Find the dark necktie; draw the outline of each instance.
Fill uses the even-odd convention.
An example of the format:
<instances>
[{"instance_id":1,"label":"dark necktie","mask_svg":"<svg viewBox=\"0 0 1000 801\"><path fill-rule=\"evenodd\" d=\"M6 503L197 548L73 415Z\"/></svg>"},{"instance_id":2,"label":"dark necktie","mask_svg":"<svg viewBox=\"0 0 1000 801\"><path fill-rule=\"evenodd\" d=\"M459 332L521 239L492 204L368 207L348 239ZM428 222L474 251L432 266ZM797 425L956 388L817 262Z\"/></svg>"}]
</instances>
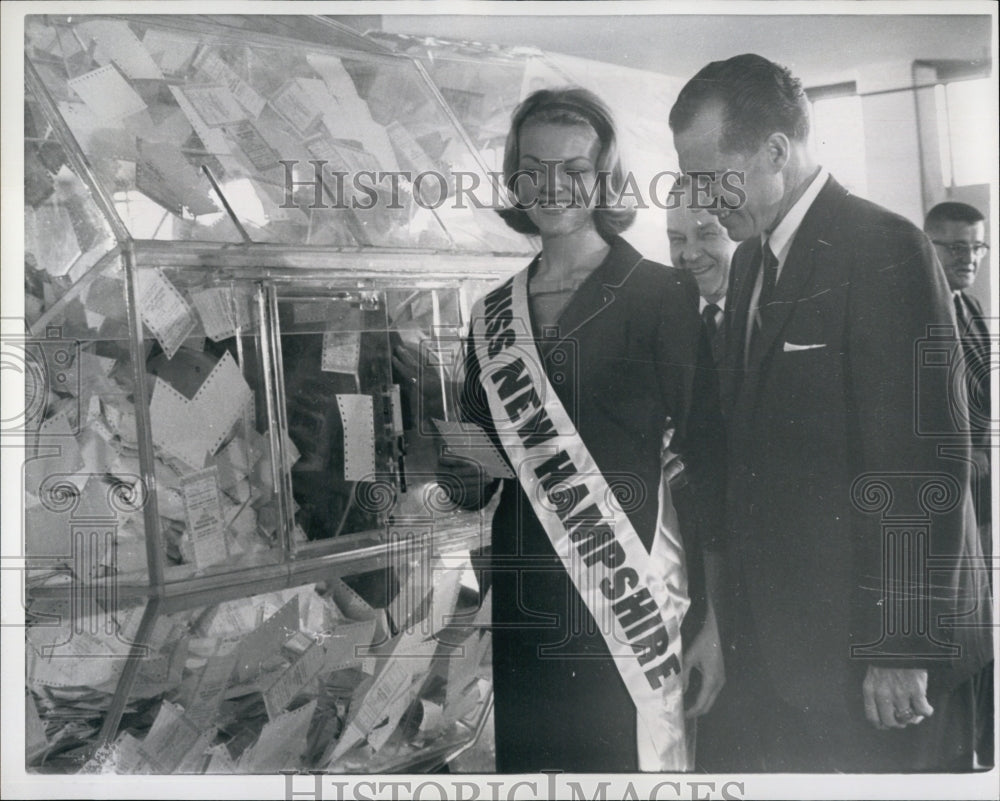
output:
<instances>
[{"instance_id":1,"label":"dark necktie","mask_svg":"<svg viewBox=\"0 0 1000 801\"><path fill-rule=\"evenodd\" d=\"M969 323L969 315L960 292L953 292L953 298L956 314L956 319L958 327L957 335L962 336L966 334Z\"/></svg>"},{"instance_id":2,"label":"dark necktie","mask_svg":"<svg viewBox=\"0 0 1000 801\"><path fill-rule=\"evenodd\" d=\"M777 279L777 271L778 261L767 242L762 246L762 255L761 268L763 272L763 277L758 302L758 322L763 327L763 318L768 306L772 300Z\"/></svg>"},{"instance_id":3,"label":"dark necktie","mask_svg":"<svg viewBox=\"0 0 1000 801\"><path fill-rule=\"evenodd\" d=\"M718 331L718 315L721 310L718 305L709 302L702 311L702 317L708 336L710 342L714 342L716 336Z\"/></svg>"}]
</instances>

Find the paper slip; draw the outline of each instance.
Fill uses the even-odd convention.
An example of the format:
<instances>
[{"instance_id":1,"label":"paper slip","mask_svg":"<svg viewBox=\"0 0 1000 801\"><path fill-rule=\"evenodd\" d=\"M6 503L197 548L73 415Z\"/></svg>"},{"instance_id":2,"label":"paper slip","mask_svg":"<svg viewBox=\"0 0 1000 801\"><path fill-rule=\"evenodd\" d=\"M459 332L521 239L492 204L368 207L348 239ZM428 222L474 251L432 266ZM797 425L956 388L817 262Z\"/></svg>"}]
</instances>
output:
<instances>
[{"instance_id":1,"label":"paper slip","mask_svg":"<svg viewBox=\"0 0 1000 801\"><path fill-rule=\"evenodd\" d=\"M208 436L207 442L209 453L214 454L229 435L233 427L241 418L252 397L252 392L230 352L226 351L191 400L193 407L191 411L198 415Z\"/></svg>"},{"instance_id":2,"label":"paper slip","mask_svg":"<svg viewBox=\"0 0 1000 801\"><path fill-rule=\"evenodd\" d=\"M117 755L115 767L115 772L121 774L144 774L165 773L166 771L155 756L146 751L139 740L126 731L121 734L115 744Z\"/></svg>"},{"instance_id":3,"label":"paper slip","mask_svg":"<svg viewBox=\"0 0 1000 801\"><path fill-rule=\"evenodd\" d=\"M432 419L432 421L445 441L446 453L468 459L479 464L484 470L487 476L511 479L515 477L510 467L485 432L480 427L470 423Z\"/></svg>"},{"instance_id":4,"label":"paper slip","mask_svg":"<svg viewBox=\"0 0 1000 801\"><path fill-rule=\"evenodd\" d=\"M353 703L350 718L331 758L332 763L358 742L366 737L387 715L390 705L409 689L414 676L426 672L438 644L433 640L426 641L418 634L404 634L398 640L391 656L383 669L375 678L355 712Z\"/></svg>"},{"instance_id":5,"label":"paper slip","mask_svg":"<svg viewBox=\"0 0 1000 801\"><path fill-rule=\"evenodd\" d=\"M188 466L199 470L204 467L208 449L207 437L208 433L195 414L195 408L191 402L166 382L156 376L153 383L153 391L150 403L150 418L152 422L153 443L162 451L182 461Z\"/></svg>"},{"instance_id":6,"label":"paper slip","mask_svg":"<svg viewBox=\"0 0 1000 801\"><path fill-rule=\"evenodd\" d=\"M183 460L192 467L199 469L204 466L206 455L215 453L243 415L252 393L232 355L227 351L217 363L190 401L157 376L154 382L154 388L150 405L150 416L153 426L153 442L160 449Z\"/></svg>"},{"instance_id":7,"label":"paper slip","mask_svg":"<svg viewBox=\"0 0 1000 801\"><path fill-rule=\"evenodd\" d=\"M39 715L33 694L28 691L25 695L25 744L26 758L30 761L44 752L50 745L46 736L45 727Z\"/></svg>"},{"instance_id":8,"label":"paper slip","mask_svg":"<svg viewBox=\"0 0 1000 801\"><path fill-rule=\"evenodd\" d=\"M269 719L274 720L317 675L325 667L325 650L323 645L314 642L303 654L268 687L263 692L265 706Z\"/></svg>"},{"instance_id":9,"label":"paper slip","mask_svg":"<svg viewBox=\"0 0 1000 801\"><path fill-rule=\"evenodd\" d=\"M282 431L282 439L284 450L287 460L287 464L289 467L295 464L301 457L301 453L286 431Z\"/></svg>"},{"instance_id":10,"label":"paper slip","mask_svg":"<svg viewBox=\"0 0 1000 801\"><path fill-rule=\"evenodd\" d=\"M430 596L432 589L430 570L430 564L421 562L409 569L409 574L390 604L388 610L397 631L404 631L410 629L426 616L430 607Z\"/></svg>"},{"instance_id":11,"label":"paper slip","mask_svg":"<svg viewBox=\"0 0 1000 801\"><path fill-rule=\"evenodd\" d=\"M361 331L326 331L323 336L322 345L321 370L327 372L345 373L351 375L357 374L361 345Z\"/></svg>"},{"instance_id":12,"label":"paper slip","mask_svg":"<svg viewBox=\"0 0 1000 801\"><path fill-rule=\"evenodd\" d=\"M218 452L214 458L214 462L218 468L220 488L224 490L228 490L247 477L253 466L250 460L246 440L237 436L232 439L225 447Z\"/></svg>"},{"instance_id":13,"label":"paper slip","mask_svg":"<svg viewBox=\"0 0 1000 801\"><path fill-rule=\"evenodd\" d=\"M440 563L435 563L435 567L432 571L433 575L433 593L431 601L432 625L432 630L435 635L450 623L456 607L460 590L460 584L462 569L451 565L447 567L441 567ZM468 550L464 554L468 563Z\"/></svg>"},{"instance_id":14,"label":"paper slip","mask_svg":"<svg viewBox=\"0 0 1000 801\"><path fill-rule=\"evenodd\" d=\"M417 173L424 172L432 172L436 169L436 165L426 152L402 124L394 120L385 129L392 144L398 151L410 168Z\"/></svg>"},{"instance_id":15,"label":"paper slip","mask_svg":"<svg viewBox=\"0 0 1000 801\"><path fill-rule=\"evenodd\" d=\"M236 772L236 764L233 760L225 744L219 744L207 750L209 757L209 762L204 772L207 774L228 774Z\"/></svg>"},{"instance_id":16,"label":"paper slip","mask_svg":"<svg viewBox=\"0 0 1000 801\"><path fill-rule=\"evenodd\" d=\"M443 722L442 716L443 708L441 705L425 699L421 699L422 715L419 731L425 734L433 732L440 728Z\"/></svg>"},{"instance_id":17,"label":"paper slip","mask_svg":"<svg viewBox=\"0 0 1000 801\"><path fill-rule=\"evenodd\" d=\"M198 622L196 629L199 634L206 637L221 638L238 638L253 631L257 624L256 607L251 600L241 599L231 601L227 601L209 610Z\"/></svg>"},{"instance_id":18,"label":"paper slip","mask_svg":"<svg viewBox=\"0 0 1000 801\"><path fill-rule=\"evenodd\" d=\"M363 658L367 655L375 633L376 622L374 618L367 621L338 625L324 643L326 648L325 671L331 671L358 666Z\"/></svg>"},{"instance_id":19,"label":"paper slip","mask_svg":"<svg viewBox=\"0 0 1000 801\"><path fill-rule=\"evenodd\" d=\"M30 250L35 255L38 265L50 275L57 277L65 276L82 253L73 229L69 211L63 206L47 205L34 210L33 214L26 218L26 240Z\"/></svg>"},{"instance_id":20,"label":"paper slip","mask_svg":"<svg viewBox=\"0 0 1000 801\"><path fill-rule=\"evenodd\" d=\"M247 297L241 297L239 291L228 287L219 287L195 291L191 295L192 302L197 310L206 334L211 339L216 342L235 336L238 328L246 327L250 322L246 301Z\"/></svg>"},{"instance_id":21,"label":"paper slip","mask_svg":"<svg viewBox=\"0 0 1000 801\"><path fill-rule=\"evenodd\" d=\"M212 467L187 475L181 479L181 489L184 500L186 523L186 530L192 542L196 567L201 568L224 561L229 557L224 534L225 523L222 511L218 482L218 471L216 467Z\"/></svg>"},{"instance_id":22,"label":"paper slip","mask_svg":"<svg viewBox=\"0 0 1000 801\"><path fill-rule=\"evenodd\" d=\"M304 135L309 128L314 124L321 114L321 106L316 105L309 91L302 83L302 78L290 82L269 100L270 106L300 134Z\"/></svg>"},{"instance_id":23,"label":"paper slip","mask_svg":"<svg viewBox=\"0 0 1000 801\"><path fill-rule=\"evenodd\" d=\"M348 173L352 175L365 170L377 172L382 169L379 159L374 155L359 145L349 140L337 139L332 142L334 148L344 162ZM377 189L382 187L376 186Z\"/></svg>"},{"instance_id":24,"label":"paper slip","mask_svg":"<svg viewBox=\"0 0 1000 801\"><path fill-rule=\"evenodd\" d=\"M128 79L139 79L162 80L164 76L157 64L126 22L113 20L97 20L80 23L76 29L97 42L96 60L101 63L113 62Z\"/></svg>"},{"instance_id":25,"label":"paper slip","mask_svg":"<svg viewBox=\"0 0 1000 801\"><path fill-rule=\"evenodd\" d=\"M239 104L228 87L218 86L189 86L177 89L184 94L206 125L216 127L239 121L246 118L246 112Z\"/></svg>"},{"instance_id":26,"label":"paper slip","mask_svg":"<svg viewBox=\"0 0 1000 801\"><path fill-rule=\"evenodd\" d=\"M222 211L222 207L218 202L207 179L193 166L175 146L162 142L144 140L139 141L139 157L136 167L136 187L150 198L175 214L180 214L176 208L186 209L193 215L213 214ZM210 144L206 143L206 147L211 148Z\"/></svg>"},{"instance_id":27,"label":"paper slip","mask_svg":"<svg viewBox=\"0 0 1000 801\"><path fill-rule=\"evenodd\" d=\"M146 104L139 95L128 83L115 66L109 64L69 80L68 84L98 118L110 123L115 123L123 118L146 109Z\"/></svg>"},{"instance_id":28,"label":"paper slip","mask_svg":"<svg viewBox=\"0 0 1000 801\"><path fill-rule=\"evenodd\" d=\"M203 731L192 747L188 751L182 760L177 766L174 772L178 774L202 774L210 758L208 750L217 734L215 727L211 727Z\"/></svg>"},{"instance_id":29,"label":"paper slip","mask_svg":"<svg viewBox=\"0 0 1000 801\"><path fill-rule=\"evenodd\" d=\"M492 620L492 587L490 587L483 598L480 606L476 613L471 625L475 627L490 627Z\"/></svg>"},{"instance_id":30,"label":"paper slip","mask_svg":"<svg viewBox=\"0 0 1000 801\"><path fill-rule=\"evenodd\" d=\"M164 31L154 28L149 28L144 35L142 42L147 51L163 72L170 74L176 74L186 70L198 46L198 41L188 36Z\"/></svg>"},{"instance_id":31,"label":"paper slip","mask_svg":"<svg viewBox=\"0 0 1000 801\"><path fill-rule=\"evenodd\" d=\"M373 399L369 394L337 394L336 397L344 434L344 473L346 481L372 481L376 478Z\"/></svg>"},{"instance_id":32,"label":"paper slip","mask_svg":"<svg viewBox=\"0 0 1000 801\"><path fill-rule=\"evenodd\" d=\"M185 339L190 335L197 323L190 305L184 297L169 280L160 268L152 267L140 267L138 271L138 287L137 298L141 319L152 332L168 357L172 358Z\"/></svg>"},{"instance_id":33,"label":"paper slip","mask_svg":"<svg viewBox=\"0 0 1000 801\"><path fill-rule=\"evenodd\" d=\"M299 596L295 596L276 612L242 639L238 648L234 678L239 684L248 681L259 673L264 662L279 653L284 643L299 630Z\"/></svg>"},{"instance_id":34,"label":"paper slip","mask_svg":"<svg viewBox=\"0 0 1000 801\"><path fill-rule=\"evenodd\" d=\"M228 88L235 100L254 117L258 117L267 101L262 97L248 84L213 50L208 50L198 64L198 68L204 71L216 81ZM236 119L242 119L245 115Z\"/></svg>"},{"instance_id":35,"label":"paper slip","mask_svg":"<svg viewBox=\"0 0 1000 801\"><path fill-rule=\"evenodd\" d=\"M476 684L461 692L449 694L442 712L442 725L448 725L458 720L467 719L475 713L481 702L489 692L490 682L478 679ZM480 682L485 683L485 688L481 687Z\"/></svg>"},{"instance_id":36,"label":"paper slip","mask_svg":"<svg viewBox=\"0 0 1000 801\"><path fill-rule=\"evenodd\" d=\"M255 744L243 754L239 766L240 772L266 773L274 773L282 769L298 767L302 756L306 751L309 728L318 703L314 700L293 711L281 714L264 726Z\"/></svg>"},{"instance_id":37,"label":"paper slip","mask_svg":"<svg viewBox=\"0 0 1000 801\"><path fill-rule=\"evenodd\" d=\"M169 86L170 91L200 140L206 151L216 156L228 171L232 157L225 159L232 153L228 138L221 128L208 126L202 118L201 115L181 89L175 86Z\"/></svg>"},{"instance_id":38,"label":"paper slip","mask_svg":"<svg viewBox=\"0 0 1000 801\"><path fill-rule=\"evenodd\" d=\"M331 594L336 605L346 618L356 621L366 621L374 619L376 614L375 609L347 584L340 578L336 578L332 585Z\"/></svg>"},{"instance_id":39,"label":"paper slip","mask_svg":"<svg viewBox=\"0 0 1000 801\"><path fill-rule=\"evenodd\" d=\"M345 727L331 756L329 767L354 746L366 738L376 724L382 720L391 702L403 692L412 680L410 672L398 662L392 662L377 676L363 699L355 716Z\"/></svg>"},{"instance_id":40,"label":"paper slip","mask_svg":"<svg viewBox=\"0 0 1000 801\"><path fill-rule=\"evenodd\" d=\"M377 753L386 743L397 728L403 716L414 701L421 687L421 682L411 681L408 687L403 690L400 695L391 702L385 711L386 719L385 723L374 728L367 737L367 741L372 750Z\"/></svg>"},{"instance_id":41,"label":"paper slip","mask_svg":"<svg viewBox=\"0 0 1000 801\"><path fill-rule=\"evenodd\" d=\"M214 719L236 664L237 654L237 643L222 641L217 644L215 653L209 656L204 667L198 677L188 706L188 717L199 727L205 727Z\"/></svg>"},{"instance_id":42,"label":"paper slip","mask_svg":"<svg viewBox=\"0 0 1000 801\"><path fill-rule=\"evenodd\" d=\"M257 170L265 171L277 167L280 156L277 151L273 149L249 120L243 120L234 126L227 127L227 131L240 147Z\"/></svg>"},{"instance_id":43,"label":"paper slip","mask_svg":"<svg viewBox=\"0 0 1000 801\"><path fill-rule=\"evenodd\" d=\"M202 733L202 729L185 716L183 708L168 701L164 701L151 728L141 744L141 750L151 755L159 762L165 772L172 773L198 741Z\"/></svg>"},{"instance_id":44,"label":"paper slip","mask_svg":"<svg viewBox=\"0 0 1000 801\"><path fill-rule=\"evenodd\" d=\"M467 687L476 679L485 654L490 645L491 639L489 633L482 633L474 632L459 646L448 654L448 678L446 686L446 707L450 706L458 698L462 695Z\"/></svg>"},{"instance_id":45,"label":"paper slip","mask_svg":"<svg viewBox=\"0 0 1000 801\"><path fill-rule=\"evenodd\" d=\"M362 102L357 94L357 90L353 80L338 57L321 53L311 52L306 54L306 58L311 67L321 76L326 85L329 92L342 101Z\"/></svg>"}]
</instances>

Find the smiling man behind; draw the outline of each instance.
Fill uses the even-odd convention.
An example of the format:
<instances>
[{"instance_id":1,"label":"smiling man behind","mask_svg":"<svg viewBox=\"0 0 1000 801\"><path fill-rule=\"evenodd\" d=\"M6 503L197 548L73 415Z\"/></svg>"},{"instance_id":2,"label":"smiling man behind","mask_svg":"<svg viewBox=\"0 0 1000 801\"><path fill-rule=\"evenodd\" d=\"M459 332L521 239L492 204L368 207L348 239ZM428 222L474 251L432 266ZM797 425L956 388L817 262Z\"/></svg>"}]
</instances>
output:
<instances>
[{"instance_id":1,"label":"smiling man behind","mask_svg":"<svg viewBox=\"0 0 1000 801\"><path fill-rule=\"evenodd\" d=\"M917 372L914 356L930 325L949 326L954 319L949 291L926 236L900 216L847 193L813 157L809 144L809 105L800 83L787 69L750 53L707 65L683 88L669 116L681 169L717 203L712 213L740 246L734 255L727 294L725 355L721 371L729 447L728 528L738 620L733 671L734 723L742 738L729 769L781 771L886 771L972 768L971 676L986 659L988 636L973 626L957 654L947 646L958 637L940 617L979 599L979 611L988 614L984 573L967 569L938 574L919 573L912 583L888 541L868 486L885 486L894 508L928 516L928 552L965 567L980 566L965 460L940 457L935 440L915 433L917 388L921 424L935 431L952 431L948 371ZM952 497L933 514L922 506L932 479L948 487ZM926 614L927 626L899 626L898 614ZM724 203L734 174L742 181L738 204Z\"/></svg>"},{"instance_id":2,"label":"smiling man behind","mask_svg":"<svg viewBox=\"0 0 1000 801\"><path fill-rule=\"evenodd\" d=\"M724 329L723 322L731 259L737 245L714 216L699 205L699 199L692 190L692 182L683 176L671 192L675 201L667 210L667 231L672 265L690 271L696 280L701 298L700 309L712 349L713 361L717 366L722 359L724 344Z\"/></svg>"}]
</instances>

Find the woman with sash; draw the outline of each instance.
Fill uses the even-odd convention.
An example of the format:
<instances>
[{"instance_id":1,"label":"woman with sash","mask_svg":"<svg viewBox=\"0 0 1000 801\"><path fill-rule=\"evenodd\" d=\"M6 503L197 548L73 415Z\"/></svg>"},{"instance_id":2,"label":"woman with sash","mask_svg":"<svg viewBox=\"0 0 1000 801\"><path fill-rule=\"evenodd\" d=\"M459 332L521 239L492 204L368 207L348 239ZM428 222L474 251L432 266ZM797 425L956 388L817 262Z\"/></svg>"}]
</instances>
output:
<instances>
[{"instance_id":1,"label":"woman with sash","mask_svg":"<svg viewBox=\"0 0 1000 801\"><path fill-rule=\"evenodd\" d=\"M492 585L496 755L498 772L690 770L692 757L685 749L684 687L693 667L702 677L689 699L689 714L707 711L724 680L715 619L705 601L701 549L691 532L714 535L721 506L722 440L716 385L698 311L698 288L689 273L646 260L620 236L636 215L616 202L625 180L611 114L603 102L587 90L572 88L534 92L515 110L504 157L505 180L517 204L502 213L511 228L541 238L541 251L526 269L483 298L473 310L462 399L463 418L485 428L518 478L503 481L483 583ZM481 508L498 489L470 463L443 457L441 482L463 508ZM682 542L668 484L661 472L661 449L666 443L682 459L691 515ZM687 656L681 656L681 618Z\"/></svg>"}]
</instances>

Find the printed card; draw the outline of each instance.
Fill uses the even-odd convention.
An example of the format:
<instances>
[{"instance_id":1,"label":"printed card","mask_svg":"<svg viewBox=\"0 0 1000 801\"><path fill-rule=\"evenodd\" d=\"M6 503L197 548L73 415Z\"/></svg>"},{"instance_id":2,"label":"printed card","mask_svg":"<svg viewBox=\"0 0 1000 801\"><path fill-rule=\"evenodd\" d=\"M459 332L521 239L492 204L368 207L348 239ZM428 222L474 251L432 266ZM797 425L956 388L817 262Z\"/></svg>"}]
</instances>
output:
<instances>
[{"instance_id":1,"label":"printed card","mask_svg":"<svg viewBox=\"0 0 1000 801\"><path fill-rule=\"evenodd\" d=\"M225 520L222 512L218 481L218 469L213 466L181 478L181 484L186 520L186 529L192 543L195 563L198 568L220 563L229 557L224 534Z\"/></svg>"},{"instance_id":2,"label":"printed card","mask_svg":"<svg viewBox=\"0 0 1000 801\"><path fill-rule=\"evenodd\" d=\"M169 280L160 268L152 267L138 268L138 304L141 318L160 344L168 358L172 358L185 339L190 335L196 324L196 320L191 307L183 296Z\"/></svg>"}]
</instances>

